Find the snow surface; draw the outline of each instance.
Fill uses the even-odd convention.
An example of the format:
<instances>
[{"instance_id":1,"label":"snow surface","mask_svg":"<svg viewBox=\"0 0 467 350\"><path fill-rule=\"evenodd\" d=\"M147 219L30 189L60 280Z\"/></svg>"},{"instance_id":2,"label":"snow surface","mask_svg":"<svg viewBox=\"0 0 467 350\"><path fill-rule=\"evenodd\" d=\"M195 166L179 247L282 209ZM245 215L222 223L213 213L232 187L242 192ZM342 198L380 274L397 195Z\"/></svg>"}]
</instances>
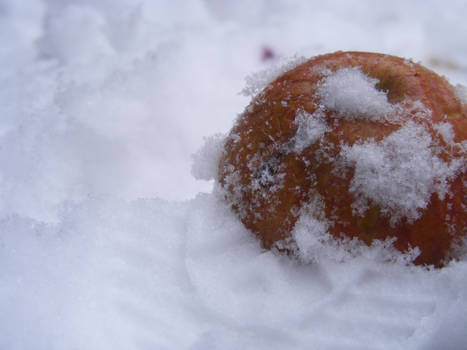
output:
<instances>
[{"instance_id":1,"label":"snow surface","mask_svg":"<svg viewBox=\"0 0 467 350\"><path fill-rule=\"evenodd\" d=\"M467 264L465 258L439 270L410 266L411 255L394 253L386 241L369 248L350 242L342 247L309 227L326 228L316 213L303 217L294 235L316 232L314 236L304 235L301 248L311 260L307 265L263 249L212 189L214 182L196 180L190 173L192 154L196 154L193 173L200 179L213 178L220 144L213 139L197 154L205 136L227 133L236 117L249 102L241 93L247 76L272 67L283 57L305 57L340 50L378 51L403 56L428 64L456 84L467 85L466 3L462 1L388 2L360 1L309 1L261 0L257 1L183 0L138 1L122 0L4 0L0 2L0 116L0 349L16 350L29 349L302 349L464 349L467 342ZM254 93L281 71L274 71L262 79L250 78L250 92ZM272 50L277 60L262 60L264 46ZM449 129L440 125L439 132L449 138ZM434 154L423 153L430 162Z\"/></svg>"}]
</instances>

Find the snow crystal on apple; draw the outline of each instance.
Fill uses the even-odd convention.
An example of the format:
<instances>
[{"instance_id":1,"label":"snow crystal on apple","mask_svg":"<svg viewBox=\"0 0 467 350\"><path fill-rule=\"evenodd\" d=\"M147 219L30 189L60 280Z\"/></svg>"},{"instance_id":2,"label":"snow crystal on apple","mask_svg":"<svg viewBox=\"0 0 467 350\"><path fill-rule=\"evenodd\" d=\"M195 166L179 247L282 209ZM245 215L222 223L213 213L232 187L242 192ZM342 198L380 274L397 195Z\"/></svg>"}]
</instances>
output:
<instances>
[{"instance_id":1,"label":"snow crystal on apple","mask_svg":"<svg viewBox=\"0 0 467 350\"><path fill-rule=\"evenodd\" d=\"M433 127L447 144L449 145L453 145L454 143L455 133L451 124L446 122L442 123L434 124Z\"/></svg>"},{"instance_id":2,"label":"snow crystal on apple","mask_svg":"<svg viewBox=\"0 0 467 350\"><path fill-rule=\"evenodd\" d=\"M280 163L280 159L277 157L272 157L265 161L261 161L256 154L248 164L248 166L253 175L250 186L254 190L258 191L265 199L272 193L277 191L283 187L283 180L286 174L283 171L283 167Z\"/></svg>"},{"instance_id":3,"label":"snow crystal on apple","mask_svg":"<svg viewBox=\"0 0 467 350\"><path fill-rule=\"evenodd\" d=\"M448 191L447 180L454 176L461 165L460 161L444 162L432 149L432 137L423 126L408 121L408 123L379 142L373 140L343 147L341 154L346 163L353 166L355 170L349 191L356 197L353 204L354 214L363 215L370 205L375 204L380 206L382 213L391 217L391 225L397 222L402 218L406 218L410 223L419 218L423 210L427 207L431 195L436 192L442 200Z\"/></svg>"},{"instance_id":4,"label":"snow crystal on apple","mask_svg":"<svg viewBox=\"0 0 467 350\"><path fill-rule=\"evenodd\" d=\"M327 124L324 118L324 113L320 110L319 110L312 114L306 112L302 110L298 112L294 121L298 128L296 134L292 140L293 144L293 151L300 154L303 150L312 145L321 138L328 129Z\"/></svg>"},{"instance_id":5,"label":"snow crystal on apple","mask_svg":"<svg viewBox=\"0 0 467 350\"><path fill-rule=\"evenodd\" d=\"M467 87L461 84L457 84L455 88L455 91L457 96L462 103L463 105L467 105Z\"/></svg>"},{"instance_id":6,"label":"snow crystal on apple","mask_svg":"<svg viewBox=\"0 0 467 350\"><path fill-rule=\"evenodd\" d=\"M368 246L356 238L341 237L340 239L336 239L327 229L333 224L326 219L324 211L324 204L319 196L315 195L312 200L306 207L302 208L301 213L292 233L293 237L293 242L279 244L279 248L283 245L287 246L295 251L297 258L304 263L320 263L333 261L338 263L342 263L357 259L364 261L378 262L392 262L396 264L405 265L412 263L420 253L420 249L417 247L408 249L405 253L396 250L393 245L395 239L394 237L383 240L374 240L370 246Z\"/></svg>"},{"instance_id":7,"label":"snow crystal on apple","mask_svg":"<svg viewBox=\"0 0 467 350\"><path fill-rule=\"evenodd\" d=\"M317 259L317 251L322 248L323 243L332 239L328 231L329 224L325 217L324 208L324 204L319 195L315 194L311 201L300 212L299 218L292 233L295 246L295 250L298 257L301 261L308 263Z\"/></svg>"},{"instance_id":8,"label":"snow crystal on apple","mask_svg":"<svg viewBox=\"0 0 467 350\"><path fill-rule=\"evenodd\" d=\"M271 82L277 78L284 73L294 68L303 63L308 59L302 56L298 57L296 56L291 58L284 60L279 64L272 67L268 69L257 72L250 75L245 78L246 84L245 88L240 92L246 96L254 96L258 93Z\"/></svg>"},{"instance_id":9,"label":"snow crystal on apple","mask_svg":"<svg viewBox=\"0 0 467 350\"><path fill-rule=\"evenodd\" d=\"M317 95L326 109L337 112L339 116L348 119L364 119L372 121L380 121L389 119L394 112L395 106L388 102L387 96L386 92L380 91L376 88L376 84L380 81L363 73L359 67L353 67L351 68L342 68L333 73L328 74L318 83Z\"/></svg>"}]
</instances>

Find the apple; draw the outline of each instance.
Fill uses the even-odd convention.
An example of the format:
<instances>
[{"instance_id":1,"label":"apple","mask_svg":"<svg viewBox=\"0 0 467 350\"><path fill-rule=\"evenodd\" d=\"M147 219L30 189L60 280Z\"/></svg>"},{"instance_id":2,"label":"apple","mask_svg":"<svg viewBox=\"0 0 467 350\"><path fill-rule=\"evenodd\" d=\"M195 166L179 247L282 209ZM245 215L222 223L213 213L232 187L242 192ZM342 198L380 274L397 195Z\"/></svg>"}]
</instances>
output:
<instances>
[{"instance_id":1,"label":"apple","mask_svg":"<svg viewBox=\"0 0 467 350\"><path fill-rule=\"evenodd\" d=\"M226 140L218 171L218 179L225 196L244 225L258 236L265 248L284 247L281 243L294 241L294 228L301 215L312 213L323 229L336 238L357 238L369 245L375 240L395 239L394 246L401 251L417 247L421 251L414 263L441 266L454 256L456 248L467 239L467 183L465 157L467 150L467 106L447 80L417 63L390 55L361 52L337 52L315 57L284 73L270 83L254 98L237 120Z\"/></svg>"}]
</instances>

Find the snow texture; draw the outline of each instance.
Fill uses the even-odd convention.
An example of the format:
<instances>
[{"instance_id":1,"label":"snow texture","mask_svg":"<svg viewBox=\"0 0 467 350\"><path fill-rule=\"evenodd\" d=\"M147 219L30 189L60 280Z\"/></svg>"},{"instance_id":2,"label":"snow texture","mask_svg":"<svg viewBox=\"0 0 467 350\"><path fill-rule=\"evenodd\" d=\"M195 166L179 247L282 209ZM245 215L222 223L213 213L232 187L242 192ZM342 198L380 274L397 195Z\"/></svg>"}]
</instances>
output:
<instances>
[{"instance_id":1,"label":"snow texture","mask_svg":"<svg viewBox=\"0 0 467 350\"><path fill-rule=\"evenodd\" d=\"M369 247L357 239L342 238L337 240L328 232L328 228L333 224L326 219L324 211L324 203L318 194L315 194L307 205L302 208L299 218L292 232L293 242L283 242L282 244L289 245L289 249L292 248L301 262L310 263L321 263L331 261L339 263L345 263L354 259L367 259L377 261L381 263L391 261L398 264L410 264L419 254L419 249L415 248L403 253L396 251L392 244L394 239L389 238L385 241L374 241L371 247Z\"/></svg>"},{"instance_id":2,"label":"snow texture","mask_svg":"<svg viewBox=\"0 0 467 350\"><path fill-rule=\"evenodd\" d=\"M224 143L225 135L217 134L212 136L204 138L204 144L200 150L192 156L193 160L191 172L194 177L199 180L217 180L218 169L218 165L223 152Z\"/></svg>"},{"instance_id":3,"label":"snow texture","mask_svg":"<svg viewBox=\"0 0 467 350\"><path fill-rule=\"evenodd\" d=\"M263 46L273 47L277 57L307 57L338 50L355 50L385 52L428 62L435 56L457 63L453 66L434 67L456 84L467 85L465 22L467 8L462 1L389 2L359 1L213 0L95 0L0 0L0 226L0 349L14 350L243 349L403 350L463 349L466 343L467 265L465 258L439 270L408 265L412 256L397 255L386 241L368 249L353 242L338 244L326 238L326 224L316 212L302 218L297 228L304 264L262 249L213 189L213 181L198 181L190 173L192 154L202 147L204 136L228 132L236 115L248 104L249 98L237 93L244 88L244 76L271 68L271 63L260 60ZM220 143L214 137L194 158L193 172L201 180L214 177ZM439 164L443 173L431 170L437 154L422 147L422 159L430 176L422 175L423 187L407 183L417 197L430 190L439 191L437 182L451 164ZM272 72L267 78L249 81L248 93L255 93L280 72ZM307 121L297 135L316 137ZM379 156L387 156L377 145L359 145L364 150L376 147ZM361 87L373 88L372 82L360 77ZM449 138L449 129L441 125L438 131ZM372 168L353 154L350 160ZM355 186L355 193L365 194L365 187ZM394 149L393 155L403 155L405 151ZM428 191L431 177L438 179ZM406 210L393 205L388 210ZM416 136L425 141L422 130Z\"/></svg>"},{"instance_id":4,"label":"snow texture","mask_svg":"<svg viewBox=\"0 0 467 350\"><path fill-rule=\"evenodd\" d=\"M457 84L456 87L456 93L460 101L465 105L467 105L467 87L461 84Z\"/></svg>"},{"instance_id":5,"label":"snow texture","mask_svg":"<svg viewBox=\"0 0 467 350\"><path fill-rule=\"evenodd\" d=\"M258 72L253 73L245 78L246 85L242 91L241 91L243 95L248 96L254 96L258 93L271 82L277 78L284 73L294 68L308 60L304 57L293 57L286 59L282 59L281 62L273 66Z\"/></svg>"},{"instance_id":6,"label":"snow texture","mask_svg":"<svg viewBox=\"0 0 467 350\"><path fill-rule=\"evenodd\" d=\"M324 113L320 110L318 110L312 114L302 111L297 112L294 122L298 126L296 134L292 140L294 152L301 153L305 149L310 146L311 146L323 136L328 129L327 124L324 118Z\"/></svg>"},{"instance_id":7,"label":"snow texture","mask_svg":"<svg viewBox=\"0 0 467 350\"><path fill-rule=\"evenodd\" d=\"M325 76L318 84L317 94L325 108L331 111L335 111L340 117L348 119L364 119L372 121L383 121L390 118L394 111L394 106L388 102L386 93L376 89L376 85L379 81L364 74L359 67L352 67L350 68L342 68Z\"/></svg>"},{"instance_id":8,"label":"snow texture","mask_svg":"<svg viewBox=\"0 0 467 350\"><path fill-rule=\"evenodd\" d=\"M454 145L455 133L451 124L449 123L440 123L432 125L434 128L439 134L442 138L445 143L449 145Z\"/></svg>"},{"instance_id":9,"label":"snow texture","mask_svg":"<svg viewBox=\"0 0 467 350\"><path fill-rule=\"evenodd\" d=\"M341 154L345 161L356 169L349 190L355 197L353 208L356 214L363 215L370 205L375 204L381 208L382 213L390 216L392 225L402 218L407 218L410 223L419 218L423 211L427 206L431 196L435 191L442 200L448 191L447 180L454 176L461 165L460 161L453 161L450 165L440 159L432 149L432 138L423 126L408 121L408 123L379 142L370 141L343 147ZM449 133L445 132L446 137L450 137Z\"/></svg>"}]
</instances>

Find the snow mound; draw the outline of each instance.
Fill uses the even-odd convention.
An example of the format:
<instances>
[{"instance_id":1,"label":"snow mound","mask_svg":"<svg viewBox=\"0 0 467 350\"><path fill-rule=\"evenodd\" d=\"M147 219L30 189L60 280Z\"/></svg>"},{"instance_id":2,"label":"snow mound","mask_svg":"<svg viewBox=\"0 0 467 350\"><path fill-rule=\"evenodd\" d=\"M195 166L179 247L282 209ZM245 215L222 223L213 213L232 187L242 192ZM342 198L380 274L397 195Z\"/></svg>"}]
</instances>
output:
<instances>
[{"instance_id":1,"label":"snow mound","mask_svg":"<svg viewBox=\"0 0 467 350\"><path fill-rule=\"evenodd\" d=\"M123 201L112 197L90 198L80 204L63 207L60 222L51 225L16 216L0 222L0 262L4 272L0 276L0 349L18 349L59 350L72 346L78 349L205 349L209 348L246 349L316 348L341 350L356 349L434 349L434 345L466 344L465 323L467 265L465 261L454 262L440 271L407 265L407 260L393 254L386 243L364 248L350 242L334 247L323 241L310 250L316 256L308 264L298 263L288 257L262 250L258 242L243 226L218 194L201 194L192 200L181 203L158 200Z\"/></svg>"},{"instance_id":2,"label":"snow mound","mask_svg":"<svg viewBox=\"0 0 467 350\"><path fill-rule=\"evenodd\" d=\"M364 74L359 67L352 67L350 68L342 68L325 76L318 84L317 94L326 109L337 112L339 116L348 119L364 119L372 121L382 121L389 118L394 111L394 106L388 102L387 95L385 92L376 89L376 85L379 81Z\"/></svg>"},{"instance_id":3,"label":"snow mound","mask_svg":"<svg viewBox=\"0 0 467 350\"><path fill-rule=\"evenodd\" d=\"M371 248L357 241L344 241L337 243L335 239L327 239L324 231L326 226L315 209L302 216L296 228L296 235L310 235L306 245L300 245L303 255L300 263L273 251L264 251L221 199L211 195L201 195L189 204L187 220L186 267L200 305L216 320L197 340L195 349L221 346L231 350L239 347L256 348L306 348L310 346L325 349L418 349L419 344L431 342L436 332L442 338L451 332L440 324L440 319L463 320L464 316L452 308L466 306L462 282L467 270L465 262L453 263L442 270L429 270L409 264L417 255L416 249L404 255L391 247L391 241L375 243ZM452 332L453 338L445 341L454 344L467 339L457 326ZM447 288L437 285L443 280ZM445 299L448 295L457 295L452 299Z\"/></svg>"}]
</instances>

